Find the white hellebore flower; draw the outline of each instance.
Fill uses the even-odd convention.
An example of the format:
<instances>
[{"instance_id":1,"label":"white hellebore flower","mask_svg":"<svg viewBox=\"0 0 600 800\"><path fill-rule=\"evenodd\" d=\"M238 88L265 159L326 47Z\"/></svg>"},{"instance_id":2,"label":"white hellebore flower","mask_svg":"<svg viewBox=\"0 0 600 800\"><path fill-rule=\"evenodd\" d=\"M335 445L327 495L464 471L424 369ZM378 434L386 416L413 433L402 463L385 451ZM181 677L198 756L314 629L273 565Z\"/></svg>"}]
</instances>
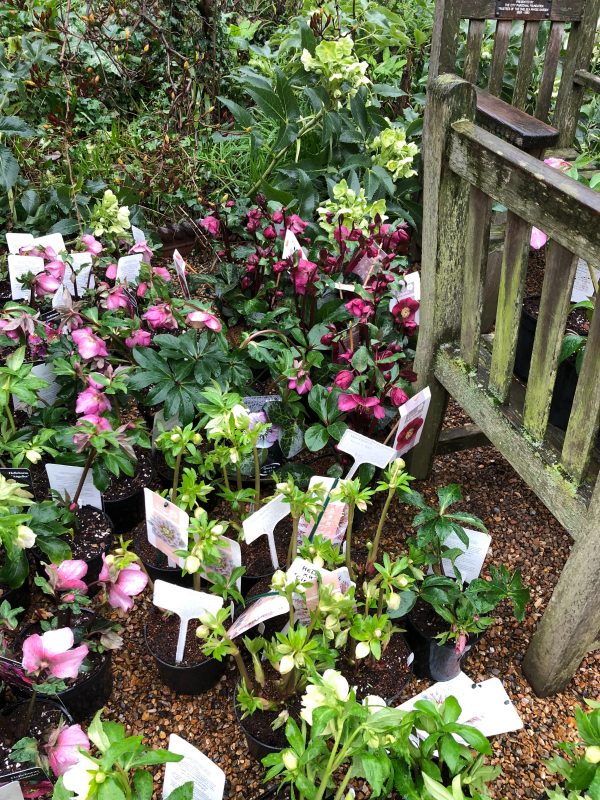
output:
<instances>
[{"instance_id":1,"label":"white hellebore flower","mask_svg":"<svg viewBox=\"0 0 600 800\"><path fill-rule=\"evenodd\" d=\"M388 609L394 611L399 609L400 605L400 595L395 592L391 592L389 596L387 601Z\"/></svg>"},{"instance_id":2,"label":"white hellebore flower","mask_svg":"<svg viewBox=\"0 0 600 800\"><path fill-rule=\"evenodd\" d=\"M339 672L332 669L328 669L323 674L322 679L325 686L333 691L338 700L345 702L348 698L350 692L350 688L347 679Z\"/></svg>"},{"instance_id":3,"label":"white hellebore flower","mask_svg":"<svg viewBox=\"0 0 600 800\"><path fill-rule=\"evenodd\" d=\"M16 547L22 550L33 547L36 540L36 535L29 526L22 525L17 526L17 534L15 542Z\"/></svg>"},{"instance_id":4,"label":"white hellebore flower","mask_svg":"<svg viewBox=\"0 0 600 800\"><path fill-rule=\"evenodd\" d=\"M284 675L289 673L295 666L295 661L293 656L289 655L284 655L281 659L278 667L280 674Z\"/></svg>"},{"instance_id":5,"label":"white hellebore flower","mask_svg":"<svg viewBox=\"0 0 600 800\"><path fill-rule=\"evenodd\" d=\"M247 408L241 404L237 404L231 409L231 413L234 419L235 424L237 428L248 429L250 425L250 416L249 412Z\"/></svg>"},{"instance_id":6,"label":"white hellebore flower","mask_svg":"<svg viewBox=\"0 0 600 800\"><path fill-rule=\"evenodd\" d=\"M367 657L370 652L370 648L368 642L359 642L356 647L355 655L357 659L361 659Z\"/></svg>"},{"instance_id":7,"label":"white hellebore flower","mask_svg":"<svg viewBox=\"0 0 600 800\"><path fill-rule=\"evenodd\" d=\"M282 756L282 760L287 770L293 771L297 768L298 764L298 760L296 756L292 750L288 749L283 752Z\"/></svg>"},{"instance_id":8,"label":"white hellebore flower","mask_svg":"<svg viewBox=\"0 0 600 800\"><path fill-rule=\"evenodd\" d=\"M90 794L90 789L93 783L101 783L105 777L104 773L99 771L99 764L94 760L83 753L78 753L76 763L69 767L63 775L63 784L66 789L75 793L73 800L87 800Z\"/></svg>"},{"instance_id":9,"label":"white hellebore flower","mask_svg":"<svg viewBox=\"0 0 600 800\"><path fill-rule=\"evenodd\" d=\"M201 564L199 559L193 555L189 555L185 560L185 568L188 573L196 573L200 568Z\"/></svg>"},{"instance_id":10,"label":"white hellebore flower","mask_svg":"<svg viewBox=\"0 0 600 800\"><path fill-rule=\"evenodd\" d=\"M281 588L285 587L286 583L286 576L285 572L281 570L277 570L272 576L271 581L271 588Z\"/></svg>"},{"instance_id":11,"label":"white hellebore flower","mask_svg":"<svg viewBox=\"0 0 600 800\"><path fill-rule=\"evenodd\" d=\"M381 708L385 708L387 704L384 699L379 696L375 695L367 695L361 703L368 708L370 712L375 712Z\"/></svg>"},{"instance_id":12,"label":"white hellebore flower","mask_svg":"<svg viewBox=\"0 0 600 800\"><path fill-rule=\"evenodd\" d=\"M35 464L41 460L42 456L38 450L30 449L25 452L25 456L29 461L30 463Z\"/></svg>"},{"instance_id":13,"label":"white hellebore flower","mask_svg":"<svg viewBox=\"0 0 600 800\"><path fill-rule=\"evenodd\" d=\"M322 685L318 686L310 684L306 687L305 695L302 698L302 708L300 716L309 724L312 725L312 716L315 709L328 704L333 698L337 701L345 702L349 696L350 688L347 679L339 672L332 669L327 669L324 673L321 679ZM331 730L331 723L329 723L324 732L325 733Z\"/></svg>"}]
</instances>

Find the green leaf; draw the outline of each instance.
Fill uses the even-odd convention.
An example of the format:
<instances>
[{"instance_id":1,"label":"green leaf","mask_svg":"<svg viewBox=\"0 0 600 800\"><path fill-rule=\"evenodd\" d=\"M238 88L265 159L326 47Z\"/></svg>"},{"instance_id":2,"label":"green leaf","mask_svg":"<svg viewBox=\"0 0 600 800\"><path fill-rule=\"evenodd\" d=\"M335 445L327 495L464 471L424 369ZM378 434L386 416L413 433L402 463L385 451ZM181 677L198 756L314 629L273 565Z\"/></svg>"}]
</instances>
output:
<instances>
[{"instance_id":1,"label":"green leaf","mask_svg":"<svg viewBox=\"0 0 600 800\"><path fill-rule=\"evenodd\" d=\"M19 173L19 165L11 150L4 146L0 146L0 187L8 190L15 186Z\"/></svg>"},{"instance_id":2,"label":"green leaf","mask_svg":"<svg viewBox=\"0 0 600 800\"><path fill-rule=\"evenodd\" d=\"M390 760L381 749L376 753L362 753L359 758L359 762L356 766L357 771L360 771L370 785L375 796L381 793L390 772Z\"/></svg>"},{"instance_id":3,"label":"green leaf","mask_svg":"<svg viewBox=\"0 0 600 800\"><path fill-rule=\"evenodd\" d=\"M133 779L133 800L151 800L153 791L153 779L151 774L143 769L139 769L134 772Z\"/></svg>"},{"instance_id":4,"label":"green leaf","mask_svg":"<svg viewBox=\"0 0 600 800\"><path fill-rule=\"evenodd\" d=\"M369 132L370 128L367 111L365 103L365 97L366 93L362 90L351 98L351 107L352 115L362 134L365 140Z\"/></svg>"},{"instance_id":5,"label":"green leaf","mask_svg":"<svg viewBox=\"0 0 600 800\"><path fill-rule=\"evenodd\" d=\"M111 743L103 728L103 724L101 719L102 709L100 709L96 714L89 726L87 731L88 737L100 752L104 754L109 748Z\"/></svg>"},{"instance_id":6,"label":"green leaf","mask_svg":"<svg viewBox=\"0 0 600 800\"><path fill-rule=\"evenodd\" d=\"M453 793L436 781L431 778L423 771L422 775L424 783L426 789L434 800L454 800Z\"/></svg>"},{"instance_id":7,"label":"green leaf","mask_svg":"<svg viewBox=\"0 0 600 800\"><path fill-rule=\"evenodd\" d=\"M235 102L225 97L218 97L219 101L229 109L239 127L243 129L252 128L256 125L256 121L249 111Z\"/></svg>"},{"instance_id":8,"label":"green leaf","mask_svg":"<svg viewBox=\"0 0 600 800\"><path fill-rule=\"evenodd\" d=\"M304 437L307 448L312 452L317 452L323 449L326 445L329 439L329 435L327 430L321 423L317 423L310 426L305 432Z\"/></svg>"},{"instance_id":9,"label":"green leaf","mask_svg":"<svg viewBox=\"0 0 600 800\"><path fill-rule=\"evenodd\" d=\"M109 776L100 786L98 790L98 800L125 800L125 795L121 788L118 785L115 778Z\"/></svg>"},{"instance_id":10,"label":"green leaf","mask_svg":"<svg viewBox=\"0 0 600 800\"><path fill-rule=\"evenodd\" d=\"M445 487L441 487L437 490L440 506L440 514L443 515L448 507L461 500L462 496L461 487L457 484L450 484Z\"/></svg>"},{"instance_id":11,"label":"green leaf","mask_svg":"<svg viewBox=\"0 0 600 800\"><path fill-rule=\"evenodd\" d=\"M28 216L33 216L38 208L40 203L39 195L34 189L28 189L20 196L19 201L23 209Z\"/></svg>"},{"instance_id":12,"label":"green leaf","mask_svg":"<svg viewBox=\"0 0 600 800\"><path fill-rule=\"evenodd\" d=\"M18 117L14 116L0 116L0 134L7 136L17 136L27 138L34 136L35 132L25 121Z\"/></svg>"},{"instance_id":13,"label":"green leaf","mask_svg":"<svg viewBox=\"0 0 600 800\"><path fill-rule=\"evenodd\" d=\"M559 356L559 363L561 363L578 351L587 343L587 337L573 334L568 334L564 336L561 344L561 348Z\"/></svg>"},{"instance_id":14,"label":"green leaf","mask_svg":"<svg viewBox=\"0 0 600 800\"><path fill-rule=\"evenodd\" d=\"M172 791L165 800L192 800L194 791L194 781L190 781L183 784Z\"/></svg>"}]
</instances>

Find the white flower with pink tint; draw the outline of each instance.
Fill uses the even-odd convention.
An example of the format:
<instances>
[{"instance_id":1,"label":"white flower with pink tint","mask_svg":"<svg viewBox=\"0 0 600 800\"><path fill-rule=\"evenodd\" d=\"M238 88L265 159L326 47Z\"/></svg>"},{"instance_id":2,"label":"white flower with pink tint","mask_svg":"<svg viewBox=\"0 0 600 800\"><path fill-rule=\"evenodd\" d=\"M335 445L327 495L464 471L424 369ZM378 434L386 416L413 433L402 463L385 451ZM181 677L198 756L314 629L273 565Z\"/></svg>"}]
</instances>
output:
<instances>
[{"instance_id":1,"label":"white flower with pink tint","mask_svg":"<svg viewBox=\"0 0 600 800\"><path fill-rule=\"evenodd\" d=\"M22 649L22 666L29 674L36 674L44 672L59 679L76 678L82 663L88 653L88 648L85 644L74 648L74 637L71 628L62 628L54 630L47 631L41 635L37 634L31 635L25 639Z\"/></svg>"},{"instance_id":2,"label":"white flower with pink tint","mask_svg":"<svg viewBox=\"0 0 600 800\"><path fill-rule=\"evenodd\" d=\"M190 326L197 329L207 328L215 332L220 332L222 329L222 325L216 316L208 312L200 310L196 310L187 315L187 321Z\"/></svg>"},{"instance_id":3,"label":"white flower with pink tint","mask_svg":"<svg viewBox=\"0 0 600 800\"><path fill-rule=\"evenodd\" d=\"M50 768L57 778L64 774L69 768L79 762L79 749L89 751L91 746L88 737L79 724L66 727L62 726L53 731L50 736L45 748Z\"/></svg>"},{"instance_id":4,"label":"white flower with pink tint","mask_svg":"<svg viewBox=\"0 0 600 800\"><path fill-rule=\"evenodd\" d=\"M108 602L113 608L128 611L134 606L132 598L141 593L146 587L149 577L143 572L138 564L132 564L120 569L112 556L107 557L103 555L103 565L98 581L103 584L108 596Z\"/></svg>"},{"instance_id":5,"label":"white flower with pink tint","mask_svg":"<svg viewBox=\"0 0 600 800\"><path fill-rule=\"evenodd\" d=\"M125 340L125 344L132 349L136 347L146 347L150 345L152 338L152 336L150 332L139 329L132 332Z\"/></svg>"},{"instance_id":6,"label":"white flower with pink tint","mask_svg":"<svg viewBox=\"0 0 600 800\"><path fill-rule=\"evenodd\" d=\"M86 252L87 252L93 255L99 255L104 249L101 243L91 234L86 234L81 237L82 242L85 246Z\"/></svg>"},{"instance_id":7,"label":"white flower with pink tint","mask_svg":"<svg viewBox=\"0 0 600 800\"><path fill-rule=\"evenodd\" d=\"M60 592L77 589L83 593L87 593L87 584L81 579L87 575L88 567L86 561L74 559L75 560L66 560L58 565L52 564L46 565L45 570L48 577L48 582L54 591Z\"/></svg>"}]
</instances>

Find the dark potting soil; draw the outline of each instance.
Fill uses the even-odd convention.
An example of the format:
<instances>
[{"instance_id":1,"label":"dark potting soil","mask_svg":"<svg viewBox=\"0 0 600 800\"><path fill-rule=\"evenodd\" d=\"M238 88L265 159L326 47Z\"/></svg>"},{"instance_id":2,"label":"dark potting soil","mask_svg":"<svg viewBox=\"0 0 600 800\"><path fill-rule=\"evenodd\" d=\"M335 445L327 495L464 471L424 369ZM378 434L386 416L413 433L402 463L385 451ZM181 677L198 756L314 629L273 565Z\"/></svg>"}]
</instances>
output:
<instances>
[{"instance_id":1,"label":"dark potting soil","mask_svg":"<svg viewBox=\"0 0 600 800\"><path fill-rule=\"evenodd\" d=\"M133 543L132 547L134 551L143 561L151 566L159 568L166 568L169 566L167 556L148 542L146 524L145 519L137 525L132 531ZM179 572L179 568L174 568L173 572Z\"/></svg>"},{"instance_id":2,"label":"dark potting soil","mask_svg":"<svg viewBox=\"0 0 600 800\"><path fill-rule=\"evenodd\" d=\"M76 513L77 523L74 539L70 544L73 559L88 560L103 553L109 548L112 541L113 531L110 521L102 511L91 506L79 507Z\"/></svg>"},{"instance_id":3,"label":"dark potting soil","mask_svg":"<svg viewBox=\"0 0 600 800\"><path fill-rule=\"evenodd\" d=\"M32 483L34 498L38 501L40 501L48 498L50 493L50 486L45 467L46 461L41 461L30 467L30 475Z\"/></svg>"},{"instance_id":4,"label":"dark potting soil","mask_svg":"<svg viewBox=\"0 0 600 800\"><path fill-rule=\"evenodd\" d=\"M258 711L242 720L244 726L258 741L273 747L287 747L287 740L285 736L285 725L279 727L274 731L271 726L284 708L296 722L300 723L301 700L302 692L291 697L283 704L279 704L277 709L272 711ZM265 685L257 690L258 694L268 700L278 701L279 697L276 688L276 682L281 680L281 675L267 662L263 662L265 678ZM251 676L253 674L250 657L244 647L243 652L244 660Z\"/></svg>"},{"instance_id":5,"label":"dark potting soil","mask_svg":"<svg viewBox=\"0 0 600 800\"><path fill-rule=\"evenodd\" d=\"M109 501L114 501L123 499L129 497L145 487L150 487L152 479L153 469L150 455L148 451L136 447L135 450L137 461L135 468L135 473L132 477L122 474L119 479L113 479L104 494L104 498Z\"/></svg>"},{"instance_id":6,"label":"dark potting soil","mask_svg":"<svg viewBox=\"0 0 600 800\"><path fill-rule=\"evenodd\" d=\"M149 646L153 654L165 662L174 666L180 625L179 617L174 614L162 611L154 607L149 611L146 621L146 634ZM208 660L201 650L202 641L194 634L199 623L195 620L191 620L188 625L183 661L178 666L195 666Z\"/></svg>"},{"instance_id":7,"label":"dark potting soil","mask_svg":"<svg viewBox=\"0 0 600 800\"><path fill-rule=\"evenodd\" d=\"M271 575L274 571L271 559L268 541L266 536L262 536L249 545L244 542L240 543L241 548L242 564L246 569L246 576L258 576ZM292 524L291 517L287 517L276 525L274 532L274 538L279 565L286 565L288 551L292 530Z\"/></svg>"},{"instance_id":8,"label":"dark potting soil","mask_svg":"<svg viewBox=\"0 0 600 800\"><path fill-rule=\"evenodd\" d=\"M589 322L583 309L577 309L570 312L567 318L566 331L582 336L587 336L589 333ZM535 296L526 298L523 304L524 309L536 320L539 314L540 298Z\"/></svg>"},{"instance_id":9,"label":"dark potting soil","mask_svg":"<svg viewBox=\"0 0 600 800\"><path fill-rule=\"evenodd\" d=\"M356 687L358 701L370 694L375 694L390 702L402 702L398 697L403 691L413 672L407 662L412 651L401 633L396 633L391 638L379 661L375 660L371 657L364 658L353 663L346 659L342 663L341 671L352 687Z\"/></svg>"},{"instance_id":10,"label":"dark potting soil","mask_svg":"<svg viewBox=\"0 0 600 800\"><path fill-rule=\"evenodd\" d=\"M416 629L425 636L432 638L444 632L448 629L448 624L440 617L436 613L430 604L418 599L413 609L409 615L409 619Z\"/></svg>"},{"instance_id":11,"label":"dark potting soil","mask_svg":"<svg viewBox=\"0 0 600 800\"><path fill-rule=\"evenodd\" d=\"M20 764L9 759L9 752L15 742L24 737L31 737L42 743L46 741L50 732L57 727L63 715L59 709L42 701L37 701L34 705L29 725L25 729L25 724L28 707L28 703L20 704L7 714L0 713L0 773L12 771L29 766Z\"/></svg>"}]
</instances>

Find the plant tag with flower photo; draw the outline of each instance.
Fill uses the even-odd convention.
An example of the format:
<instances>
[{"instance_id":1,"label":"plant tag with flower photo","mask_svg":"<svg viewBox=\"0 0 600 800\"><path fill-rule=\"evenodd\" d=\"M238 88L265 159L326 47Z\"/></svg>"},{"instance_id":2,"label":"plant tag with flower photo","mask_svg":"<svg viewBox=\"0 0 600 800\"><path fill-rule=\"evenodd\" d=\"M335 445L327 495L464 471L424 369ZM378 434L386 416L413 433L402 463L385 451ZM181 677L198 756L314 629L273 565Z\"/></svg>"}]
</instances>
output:
<instances>
[{"instance_id":1,"label":"plant tag with flower photo","mask_svg":"<svg viewBox=\"0 0 600 800\"><path fill-rule=\"evenodd\" d=\"M396 455L396 451L392 448L375 440L347 428L336 448L350 455L354 458L354 463L351 469L345 477L346 481L352 478L363 463L369 463L381 468L385 468Z\"/></svg>"},{"instance_id":2,"label":"plant tag with flower photo","mask_svg":"<svg viewBox=\"0 0 600 800\"><path fill-rule=\"evenodd\" d=\"M343 542L348 525L348 506L341 501L334 502L329 501L318 519L308 523L304 516L299 519L298 532L298 545L302 544L305 538L313 538L317 535L329 540L335 545L339 545ZM313 476L309 483L309 489L321 484L330 493L337 479L325 476Z\"/></svg>"},{"instance_id":3,"label":"plant tag with flower photo","mask_svg":"<svg viewBox=\"0 0 600 800\"><path fill-rule=\"evenodd\" d=\"M19 254L19 250L24 247L28 247L32 245L34 241L33 235L28 233L20 233L8 232L6 235L7 246L10 254Z\"/></svg>"},{"instance_id":4,"label":"plant tag with flower photo","mask_svg":"<svg viewBox=\"0 0 600 800\"><path fill-rule=\"evenodd\" d=\"M30 470L25 468L16 468L9 467L5 468L0 468L0 476L4 477L7 480L13 480L21 484L25 484L25 491L33 492L33 487Z\"/></svg>"},{"instance_id":5,"label":"plant tag with flower photo","mask_svg":"<svg viewBox=\"0 0 600 800\"><path fill-rule=\"evenodd\" d=\"M60 392L60 385L57 383L52 364L47 362L46 364L38 364L32 367L31 374L48 382L48 386L37 391L39 401L36 406L40 407L46 406L50 407L54 404ZM17 398L13 394L13 406L15 410L24 410L28 408L27 404Z\"/></svg>"},{"instance_id":6,"label":"plant tag with flower photo","mask_svg":"<svg viewBox=\"0 0 600 800\"><path fill-rule=\"evenodd\" d=\"M407 299L413 299L420 303L421 295L421 290L420 273L416 272L412 272L403 277L405 285L400 291L394 294L389 304L389 310L391 313L393 309L399 301ZM414 316L415 323L418 325L420 321L420 309L417 309Z\"/></svg>"},{"instance_id":7,"label":"plant tag with flower photo","mask_svg":"<svg viewBox=\"0 0 600 800\"><path fill-rule=\"evenodd\" d=\"M168 751L183 756L182 760L178 762L166 762L164 776L162 797L166 798L177 788L190 781L193 783L193 800L222 800L226 780L224 771L199 750L176 734L171 734L169 738Z\"/></svg>"},{"instance_id":8,"label":"plant tag with flower photo","mask_svg":"<svg viewBox=\"0 0 600 800\"><path fill-rule=\"evenodd\" d=\"M11 295L13 300L25 299L29 300L31 293L30 289L23 287L20 280L29 273L36 275L43 271L44 267L44 261L43 257L18 255L8 255L8 266L11 291Z\"/></svg>"},{"instance_id":9,"label":"plant tag with flower photo","mask_svg":"<svg viewBox=\"0 0 600 800\"><path fill-rule=\"evenodd\" d=\"M258 396L249 396L242 398L243 404L251 414L264 414L266 419L258 421L269 422L268 404L275 402L281 402L282 399L280 395L260 395ZM281 432L280 426L271 424L271 427L260 436L257 442L257 447L263 449L271 448L275 442L277 442Z\"/></svg>"},{"instance_id":10,"label":"plant tag with flower photo","mask_svg":"<svg viewBox=\"0 0 600 800\"><path fill-rule=\"evenodd\" d=\"M154 583L153 604L159 608L172 612L180 618L180 627L175 660L177 665L182 662L184 654L188 626L190 619L198 619L207 611L214 615L223 607L223 598L217 596L172 584L166 581L156 580Z\"/></svg>"},{"instance_id":11,"label":"plant tag with flower photo","mask_svg":"<svg viewBox=\"0 0 600 800\"><path fill-rule=\"evenodd\" d=\"M173 261L175 269L183 294L186 299L190 299L191 295L186 274L186 262L177 249L175 249L173 253Z\"/></svg>"},{"instance_id":12,"label":"plant tag with flower photo","mask_svg":"<svg viewBox=\"0 0 600 800\"><path fill-rule=\"evenodd\" d=\"M75 294L75 282L77 287L77 293L80 297L89 288L93 288L95 284L94 277L92 271L92 257L91 253L85 252L78 252L69 254L72 261L72 268L67 262L65 266L65 275L63 281L63 285L73 297Z\"/></svg>"},{"instance_id":13,"label":"plant tag with flower photo","mask_svg":"<svg viewBox=\"0 0 600 800\"><path fill-rule=\"evenodd\" d=\"M352 273L358 276L363 284L364 284L367 278L378 272L380 268L381 262L380 254L374 257L365 254L356 265L352 271Z\"/></svg>"},{"instance_id":14,"label":"plant tag with flower photo","mask_svg":"<svg viewBox=\"0 0 600 800\"><path fill-rule=\"evenodd\" d=\"M576 273L571 296L571 301L576 303L590 299L594 294L594 285L590 274L590 270L587 263L584 259L579 258L576 270ZM593 268L597 281L600 277L600 270Z\"/></svg>"},{"instance_id":15,"label":"plant tag with flower photo","mask_svg":"<svg viewBox=\"0 0 600 800\"><path fill-rule=\"evenodd\" d=\"M145 243L147 239L144 231L137 227L133 225L131 227L131 231L135 244Z\"/></svg>"},{"instance_id":16,"label":"plant tag with flower photo","mask_svg":"<svg viewBox=\"0 0 600 800\"><path fill-rule=\"evenodd\" d=\"M289 609L287 598L276 594L270 594L260 598L247 608L231 626L227 632L228 638L233 639L244 633L251 628L272 618L288 613Z\"/></svg>"},{"instance_id":17,"label":"plant tag with flower photo","mask_svg":"<svg viewBox=\"0 0 600 800\"><path fill-rule=\"evenodd\" d=\"M479 577L484 562L491 543L491 536L483 532L465 528L465 532L469 539L468 549L455 559L455 564L464 582L469 583ZM464 549L464 545L455 533L451 533L444 541L444 546L451 549L455 548ZM455 573L451 562L447 559L443 559L442 564L445 576L455 577Z\"/></svg>"},{"instance_id":18,"label":"plant tag with flower photo","mask_svg":"<svg viewBox=\"0 0 600 800\"><path fill-rule=\"evenodd\" d=\"M274 538L274 530L278 522L282 520L291 513L289 504L283 501L279 495L267 503L258 510L243 521L244 542L250 544L263 535L267 536L272 564L275 570L279 569L279 565L277 555Z\"/></svg>"},{"instance_id":19,"label":"plant tag with flower photo","mask_svg":"<svg viewBox=\"0 0 600 800\"><path fill-rule=\"evenodd\" d=\"M68 493L69 502L75 496L83 471L83 467L58 464L46 464L46 471L51 489L56 490L65 501ZM90 505L98 509L103 510L102 496L99 490L94 486L92 471L90 470L85 479L78 501L79 506Z\"/></svg>"},{"instance_id":20,"label":"plant tag with flower photo","mask_svg":"<svg viewBox=\"0 0 600 800\"><path fill-rule=\"evenodd\" d=\"M136 253L119 258L117 263L116 282L123 282L127 281L130 285L138 282L143 256Z\"/></svg>"},{"instance_id":21,"label":"plant tag with flower photo","mask_svg":"<svg viewBox=\"0 0 600 800\"><path fill-rule=\"evenodd\" d=\"M301 258L306 260L307 257L295 234L289 229L287 229L285 234L282 255L282 259L286 259L291 257L297 252Z\"/></svg>"},{"instance_id":22,"label":"plant tag with flower photo","mask_svg":"<svg viewBox=\"0 0 600 800\"><path fill-rule=\"evenodd\" d=\"M286 574L287 583L295 581L312 584L302 593L293 593L293 601L295 617L304 625L310 624L310 612L317 607L319 599L319 588L321 584L330 586L344 595L353 584L346 566L344 566L332 571L317 567L307 560L296 558Z\"/></svg>"},{"instance_id":23,"label":"plant tag with flower photo","mask_svg":"<svg viewBox=\"0 0 600 800\"><path fill-rule=\"evenodd\" d=\"M202 576L211 582L210 573L214 573L229 578L235 569L242 566L241 551L240 546L238 542L222 535L221 539L222 545L218 547L221 556L221 560L219 564L210 566L206 572L202 571ZM239 592L241 589L241 577L235 582Z\"/></svg>"},{"instance_id":24,"label":"plant tag with flower photo","mask_svg":"<svg viewBox=\"0 0 600 800\"><path fill-rule=\"evenodd\" d=\"M66 251L64 240L62 234L58 233L54 233L52 234L48 234L34 239L33 245L41 249L50 248L58 255Z\"/></svg>"},{"instance_id":25,"label":"plant tag with flower photo","mask_svg":"<svg viewBox=\"0 0 600 800\"><path fill-rule=\"evenodd\" d=\"M169 561L169 566L184 566L184 559L175 555L175 551L179 549L187 550L188 543L189 517L187 513L163 497L148 488L144 488L144 495L147 536L148 541L161 552L166 555Z\"/></svg>"},{"instance_id":26,"label":"plant tag with flower photo","mask_svg":"<svg viewBox=\"0 0 600 800\"><path fill-rule=\"evenodd\" d=\"M426 387L411 398L399 408L400 419L394 445L397 456L402 456L416 445L420 440L430 403L431 399L431 393L429 387Z\"/></svg>"}]
</instances>

